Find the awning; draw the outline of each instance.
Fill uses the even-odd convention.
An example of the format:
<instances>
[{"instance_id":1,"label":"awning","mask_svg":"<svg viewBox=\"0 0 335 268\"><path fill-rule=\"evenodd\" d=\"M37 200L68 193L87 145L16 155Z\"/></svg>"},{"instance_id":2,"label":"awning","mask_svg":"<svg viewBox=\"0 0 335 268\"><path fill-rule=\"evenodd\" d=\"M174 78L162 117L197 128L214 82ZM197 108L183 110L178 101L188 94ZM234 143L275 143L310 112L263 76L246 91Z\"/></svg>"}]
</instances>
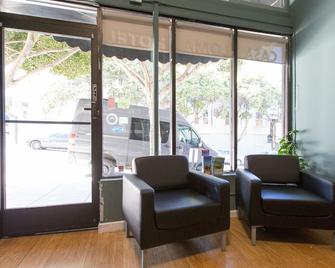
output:
<instances>
[{"instance_id":1,"label":"awning","mask_svg":"<svg viewBox=\"0 0 335 268\"><path fill-rule=\"evenodd\" d=\"M120 59L137 60L142 61L151 60L151 51L149 50L138 49L113 46L103 44L102 51L104 56L111 57L116 57ZM210 57L202 56L197 56L180 53L177 53L176 60L178 63L185 64L189 63L194 64L200 63L215 62L221 59L219 58ZM83 51L88 52L91 48L90 41L85 39L80 39L68 37L58 36L53 36L54 39L59 42L64 42L71 47L79 47ZM169 52L159 52L159 60L162 64L169 62Z\"/></svg>"},{"instance_id":2,"label":"awning","mask_svg":"<svg viewBox=\"0 0 335 268\"><path fill-rule=\"evenodd\" d=\"M124 59L145 61L151 59L152 41L152 17L147 15L140 14L133 12L128 12L111 9L103 9L103 54L108 57L116 57L120 59ZM177 50L176 59L178 63L185 64L190 63L194 64L199 63L215 62L223 58L228 58L232 57L232 41L231 43L232 30L220 27L210 26L195 23L177 22L176 43ZM160 19L159 38L159 62L164 63L169 62L169 33L170 21L167 19ZM78 47L84 51L90 50L90 44L89 40L66 37L54 36L54 39L60 42L65 42L72 47Z\"/></svg>"},{"instance_id":3,"label":"awning","mask_svg":"<svg viewBox=\"0 0 335 268\"><path fill-rule=\"evenodd\" d=\"M103 9L103 54L108 57L116 57L120 59L124 59L145 61L151 59L152 41L152 17L134 12L128 12L111 9ZM176 44L177 62L184 64L190 63L194 64L199 63L215 62L221 59L233 58L232 35L233 33L231 29L190 22L177 21L176 28ZM286 63L286 49L287 39L282 37L267 35L256 34L249 32L239 31L238 48L238 58L242 59L281 64ZM164 18L160 18L159 35L159 40L160 62L165 63L169 62L169 33L170 21ZM55 40L65 42L72 47L79 47L84 51L90 50L90 44L88 40L78 39L74 39L66 37L55 37Z\"/></svg>"}]
</instances>

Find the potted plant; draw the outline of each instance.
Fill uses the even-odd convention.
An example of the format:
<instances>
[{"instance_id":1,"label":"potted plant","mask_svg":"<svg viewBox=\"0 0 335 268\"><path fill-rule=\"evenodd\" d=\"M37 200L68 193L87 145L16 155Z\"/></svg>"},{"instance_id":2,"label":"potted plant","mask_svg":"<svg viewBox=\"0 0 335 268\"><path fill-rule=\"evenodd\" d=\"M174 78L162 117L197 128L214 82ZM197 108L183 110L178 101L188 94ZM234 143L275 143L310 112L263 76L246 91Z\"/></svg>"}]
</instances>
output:
<instances>
[{"instance_id":1,"label":"potted plant","mask_svg":"<svg viewBox=\"0 0 335 268\"><path fill-rule=\"evenodd\" d=\"M282 138L279 143L278 154L281 155L289 155L296 156L300 159L299 160L300 169L303 170L307 169L309 167L308 163L302 156L297 153L297 146L296 137L299 132L299 131L295 129L288 132L287 135Z\"/></svg>"}]
</instances>

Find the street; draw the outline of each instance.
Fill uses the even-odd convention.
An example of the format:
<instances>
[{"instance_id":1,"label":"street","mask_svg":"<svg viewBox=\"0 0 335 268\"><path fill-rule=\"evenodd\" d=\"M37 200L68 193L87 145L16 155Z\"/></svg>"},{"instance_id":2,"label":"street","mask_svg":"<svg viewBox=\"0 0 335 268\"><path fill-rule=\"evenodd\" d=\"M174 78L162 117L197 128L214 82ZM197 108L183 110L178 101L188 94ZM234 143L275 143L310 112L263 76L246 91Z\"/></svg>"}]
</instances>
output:
<instances>
[{"instance_id":1,"label":"street","mask_svg":"<svg viewBox=\"0 0 335 268\"><path fill-rule=\"evenodd\" d=\"M88 163L76 163L72 161L66 151L48 150L34 150L25 144L11 144L7 143L6 154L6 208L38 207L59 205L91 202L91 165Z\"/></svg>"}]
</instances>

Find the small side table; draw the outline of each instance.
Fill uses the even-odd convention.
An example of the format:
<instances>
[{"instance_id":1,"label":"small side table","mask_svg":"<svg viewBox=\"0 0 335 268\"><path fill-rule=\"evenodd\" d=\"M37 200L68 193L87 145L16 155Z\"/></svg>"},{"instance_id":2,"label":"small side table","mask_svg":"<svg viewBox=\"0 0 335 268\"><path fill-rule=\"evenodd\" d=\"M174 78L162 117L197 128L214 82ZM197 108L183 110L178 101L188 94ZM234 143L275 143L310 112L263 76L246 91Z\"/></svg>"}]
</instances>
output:
<instances>
[{"instance_id":1,"label":"small side table","mask_svg":"<svg viewBox=\"0 0 335 268\"><path fill-rule=\"evenodd\" d=\"M234 172L226 172L221 175L216 175L216 177L229 181L230 185L230 209L232 210L236 210L236 173Z\"/></svg>"}]
</instances>

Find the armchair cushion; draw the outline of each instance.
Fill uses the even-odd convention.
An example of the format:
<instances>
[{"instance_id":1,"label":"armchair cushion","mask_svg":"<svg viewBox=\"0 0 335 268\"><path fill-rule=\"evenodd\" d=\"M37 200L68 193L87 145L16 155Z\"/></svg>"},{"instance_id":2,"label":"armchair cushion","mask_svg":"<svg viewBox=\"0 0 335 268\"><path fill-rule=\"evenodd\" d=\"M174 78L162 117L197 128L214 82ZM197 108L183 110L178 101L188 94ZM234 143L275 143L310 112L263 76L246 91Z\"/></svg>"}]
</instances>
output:
<instances>
[{"instance_id":1,"label":"armchair cushion","mask_svg":"<svg viewBox=\"0 0 335 268\"><path fill-rule=\"evenodd\" d=\"M267 185L262 187L261 191L262 207L264 212L270 214L277 215L294 216L317 217L329 216L332 212L332 205L329 201L314 193L299 187L293 186L289 186L281 185L271 186Z\"/></svg>"},{"instance_id":2,"label":"armchair cushion","mask_svg":"<svg viewBox=\"0 0 335 268\"><path fill-rule=\"evenodd\" d=\"M299 162L298 158L294 156L278 155L249 155L245 157L245 168L254 174L259 178L265 183L298 183L300 179L299 177L300 173L299 168Z\"/></svg>"},{"instance_id":3,"label":"armchair cushion","mask_svg":"<svg viewBox=\"0 0 335 268\"><path fill-rule=\"evenodd\" d=\"M138 177L139 177L153 188L156 190L161 190L183 188L188 184L188 175L189 171L187 158L184 156L180 156L176 155L174 156L156 156L140 157L135 159L133 165L134 165L134 169Z\"/></svg>"},{"instance_id":4,"label":"armchair cushion","mask_svg":"<svg viewBox=\"0 0 335 268\"><path fill-rule=\"evenodd\" d=\"M194 225L208 221L214 217L219 217L222 212L221 203L215 201L191 189L178 189L180 190L156 191L154 197L154 208L156 225L158 229L174 229Z\"/></svg>"}]
</instances>

